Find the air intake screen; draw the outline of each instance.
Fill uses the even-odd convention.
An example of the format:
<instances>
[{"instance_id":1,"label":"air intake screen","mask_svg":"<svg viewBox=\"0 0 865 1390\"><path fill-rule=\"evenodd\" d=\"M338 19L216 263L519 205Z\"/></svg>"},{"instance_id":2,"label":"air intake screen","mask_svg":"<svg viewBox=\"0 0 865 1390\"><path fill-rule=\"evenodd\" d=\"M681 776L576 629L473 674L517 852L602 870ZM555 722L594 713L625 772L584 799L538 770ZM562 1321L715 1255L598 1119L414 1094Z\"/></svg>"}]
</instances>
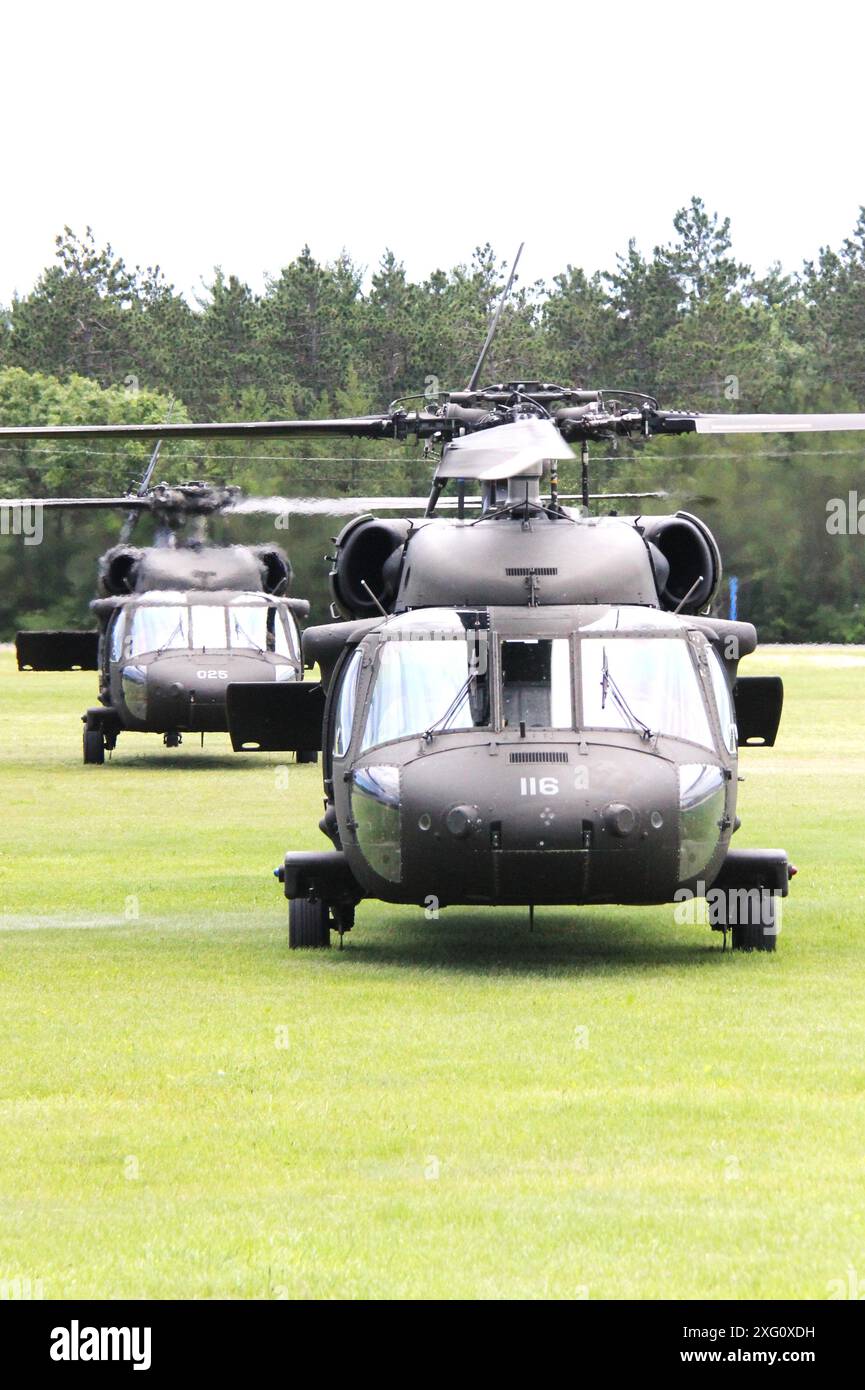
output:
<instances>
[{"instance_id":1,"label":"air intake screen","mask_svg":"<svg viewBox=\"0 0 865 1390\"><path fill-rule=\"evenodd\" d=\"M566 751L546 750L539 749L535 751L530 750L513 752L510 755L510 762L523 764L532 763L568 763L569 755Z\"/></svg>"}]
</instances>

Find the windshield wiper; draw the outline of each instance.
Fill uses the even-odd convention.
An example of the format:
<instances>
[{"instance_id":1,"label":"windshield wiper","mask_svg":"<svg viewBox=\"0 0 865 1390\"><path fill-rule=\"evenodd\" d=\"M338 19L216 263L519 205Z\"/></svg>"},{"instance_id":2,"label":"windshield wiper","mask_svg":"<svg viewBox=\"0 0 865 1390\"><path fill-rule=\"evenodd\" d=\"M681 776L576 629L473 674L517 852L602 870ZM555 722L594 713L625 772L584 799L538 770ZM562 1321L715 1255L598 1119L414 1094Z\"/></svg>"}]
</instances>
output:
<instances>
[{"instance_id":1,"label":"windshield wiper","mask_svg":"<svg viewBox=\"0 0 865 1390\"><path fill-rule=\"evenodd\" d=\"M601 684L601 709L605 708L608 693L611 697L612 703L626 721L647 740L654 737L654 731L638 717L632 710L619 686L610 672L609 667L606 647L604 645Z\"/></svg>"},{"instance_id":2,"label":"windshield wiper","mask_svg":"<svg viewBox=\"0 0 865 1390\"><path fill-rule=\"evenodd\" d=\"M242 634L247 640L251 648L257 650L260 654L264 654L265 649L256 642L237 619L235 619L233 632L232 636Z\"/></svg>"},{"instance_id":3,"label":"windshield wiper","mask_svg":"<svg viewBox=\"0 0 865 1390\"><path fill-rule=\"evenodd\" d=\"M439 727L446 728L449 722L457 713L468 697L473 682L477 680L478 673L472 670L456 693L446 710L428 727L423 736L426 742L430 742L434 734Z\"/></svg>"},{"instance_id":4,"label":"windshield wiper","mask_svg":"<svg viewBox=\"0 0 865 1390\"><path fill-rule=\"evenodd\" d=\"M175 636L179 631L182 636L183 628L183 618L177 620L177 622L165 641L157 650L157 655L161 655L171 644Z\"/></svg>"}]
</instances>

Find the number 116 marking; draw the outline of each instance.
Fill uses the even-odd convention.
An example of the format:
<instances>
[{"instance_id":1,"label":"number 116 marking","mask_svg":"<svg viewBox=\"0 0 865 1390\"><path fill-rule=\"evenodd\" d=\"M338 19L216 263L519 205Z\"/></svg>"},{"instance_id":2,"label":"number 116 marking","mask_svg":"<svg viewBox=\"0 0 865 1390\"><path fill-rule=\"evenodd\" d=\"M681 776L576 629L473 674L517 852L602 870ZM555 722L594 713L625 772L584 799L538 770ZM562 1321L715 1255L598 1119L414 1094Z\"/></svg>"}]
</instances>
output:
<instances>
[{"instance_id":1,"label":"number 116 marking","mask_svg":"<svg viewBox=\"0 0 865 1390\"><path fill-rule=\"evenodd\" d=\"M556 777L544 777L540 778L530 777L522 777L520 781L520 795L525 796L535 796L539 795L546 797L558 794L559 790L559 783Z\"/></svg>"}]
</instances>

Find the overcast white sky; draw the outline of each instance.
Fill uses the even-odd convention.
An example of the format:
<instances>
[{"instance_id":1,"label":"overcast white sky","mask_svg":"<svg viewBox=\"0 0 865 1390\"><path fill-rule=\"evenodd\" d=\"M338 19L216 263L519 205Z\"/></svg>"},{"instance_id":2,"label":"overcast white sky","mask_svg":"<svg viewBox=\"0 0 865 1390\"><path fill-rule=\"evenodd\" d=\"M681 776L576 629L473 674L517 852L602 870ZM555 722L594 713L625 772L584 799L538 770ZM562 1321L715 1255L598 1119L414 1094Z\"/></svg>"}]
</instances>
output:
<instances>
[{"instance_id":1,"label":"overcast white sky","mask_svg":"<svg viewBox=\"0 0 865 1390\"><path fill-rule=\"evenodd\" d=\"M27 290L53 255L53 238L66 222L79 231L88 224L130 262L157 263L187 293L217 264L259 286L308 243L321 260L346 249L368 267L391 245L415 277L468 258L476 244L489 240L506 259L525 238L521 281L550 276L569 262L591 269L608 267L632 235L645 250L670 236L672 213L694 193L732 219L735 250L759 270L778 258L788 269L849 234L865 196L863 145L863 18L854 6L829 0L815 6L652 2L634 6L439 3L427 6L310 4L284 9L250 0L222 3L55 3L35 0L2 10L0 304Z\"/></svg>"}]
</instances>

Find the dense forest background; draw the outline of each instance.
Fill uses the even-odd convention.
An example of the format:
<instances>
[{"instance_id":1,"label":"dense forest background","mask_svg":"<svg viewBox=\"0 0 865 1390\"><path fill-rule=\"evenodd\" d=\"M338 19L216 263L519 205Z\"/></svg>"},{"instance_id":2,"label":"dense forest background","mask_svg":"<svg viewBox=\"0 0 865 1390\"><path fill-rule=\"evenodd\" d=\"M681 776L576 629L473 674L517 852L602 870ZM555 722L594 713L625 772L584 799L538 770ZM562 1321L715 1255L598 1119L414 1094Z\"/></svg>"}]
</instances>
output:
<instances>
[{"instance_id":1,"label":"dense forest background","mask_svg":"<svg viewBox=\"0 0 865 1390\"><path fill-rule=\"evenodd\" d=\"M508 267L487 244L469 262L413 283L390 250L371 274L344 253L333 263L319 264L307 248L258 292L217 267L202 297L191 303L154 267L129 267L111 248L67 228L57 239L56 259L29 293L0 311L0 420L8 424L137 421L231 419L366 413L434 385L462 387L470 374ZM590 275L570 264L549 283L515 284L484 372L488 381L531 379L649 391L668 408L755 411L865 410L865 208L847 240L791 273L776 264L761 275L735 259L729 225L696 199L674 216L670 241L646 255L631 241L609 271ZM739 579L739 615L755 622L764 640L865 641L865 549L854 514L848 535L826 529L830 501L865 487L862 438L825 435L660 440L592 450L592 490L666 487L672 497L648 510L698 510L719 537L727 574ZM173 481L203 477L238 483L253 493L425 494L431 469L414 444L372 446L351 441L232 443L164 446L158 474ZM44 545L28 547L15 535L0 535L0 638L9 640L18 626L86 623L98 555L116 536L121 520L65 515L48 518ZM83 495L122 491L144 470L147 450L119 443L34 444L0 447L0 496ZM317 619L327 612L325 552L337 521L298 518L286 540L297 575L293 591L312 598ZM272 520L247 518L217 523L219 538L272 539ZM564 491L578 490L577 467L561 471ZM727 579L716 607L728 611Z\"/></svg>"}]
</instances>

